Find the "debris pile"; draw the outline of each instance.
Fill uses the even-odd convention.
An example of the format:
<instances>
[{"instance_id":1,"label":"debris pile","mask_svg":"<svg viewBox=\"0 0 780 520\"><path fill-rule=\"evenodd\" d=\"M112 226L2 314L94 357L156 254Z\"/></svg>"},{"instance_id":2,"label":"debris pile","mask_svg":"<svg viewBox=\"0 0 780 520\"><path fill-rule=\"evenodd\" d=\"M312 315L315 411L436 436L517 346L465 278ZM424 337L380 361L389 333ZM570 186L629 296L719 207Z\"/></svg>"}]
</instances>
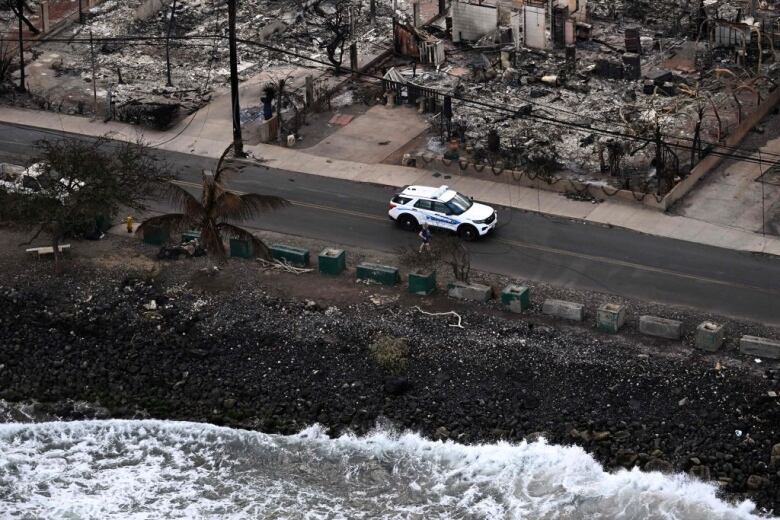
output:
<instances>
[{"instance_id":1,"label":"debris pile","mask_svg":"<svg viewBox=\"0 0 780 520\"><path fill-rule=\"evenodd\" d=\"M442 121L439 109L430 111L432 123L444 139L458 138L461 157L479 163L502 163L523 169L553 168L558 176L586 181L605 182L616 188L665 193L707 153L713 143L719 143L759 105L780 78L780 67L775 60L775 42L780 39L780 10L771 2L758 2L759 8L751 12L751 2L743 0L665 1L660 2L595 0L576 2L578 14L567 0L556 0L549 11L546 3L527 2L521 7L508 7L454 2L451 14L453 28L445 66L412 71L399 66L392 73L410 88L427 88L451 95L452 119ZM469 41L464 34L493 9L496 23L482 26ZM530 15L537 16L537 25L529 24ZM470 12L480 8L480 18Z\"/></svg>"},{"instance_id":2,"label":"debris pile","mask_svg":"<svg viewBox=\"0 0 780 520\"><path fill-rule=\"evenodd\" d=\"M92 79L92 59L90 35L94 38L95 63L99 98L109 98L114 107L137 105L175 106L181 116L200 107L210 100L213 89L225 86L229 83L229 52L227 38L227 3L214 0L177 0L165 3L160 0L107 0L90 10L85 25L74 24L54 41L40 44L37 49L42 56L53 55L51 75L64 79L68 76L89 83ZM342 50L344 67L349 67L349 43L357 41L361 53L370 52L390 41L392 30L392 0L377 0L375 13L371 13L367 4L348 0L323 0L302 2L294 0L247 0L238 3L236 28L239 41L239 78L243 81L260 71L293 64L314 68L330 68L327 47L334 35L321 22L336 6L354 5L346 47L336 49L336 58ZM268 45L324 62L320 65L300 57L267 49L261 45ZM400 17L412 9L405 1L397 1ZM91 85L82 89L87 103L91 101ZM170 83L168 79L166 48L170 59ZM57 96L57 91L53 89L46 95Z\"/></svg>"}]
</instances>

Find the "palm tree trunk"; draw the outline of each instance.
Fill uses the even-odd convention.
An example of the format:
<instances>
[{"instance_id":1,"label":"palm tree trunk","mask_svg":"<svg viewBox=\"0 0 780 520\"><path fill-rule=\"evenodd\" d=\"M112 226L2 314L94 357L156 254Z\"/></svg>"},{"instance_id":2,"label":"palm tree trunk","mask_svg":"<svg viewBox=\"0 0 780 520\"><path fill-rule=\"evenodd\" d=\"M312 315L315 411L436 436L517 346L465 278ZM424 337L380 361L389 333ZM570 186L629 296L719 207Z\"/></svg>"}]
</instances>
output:
<instances>
[{"instance_id":1,"label":"palm tree trunk","mask_svg":"<svg viewBox=\"0 0 780 520\"><path fill-rule=\"evenodd\" d=\"M59 233L55 232L52 237L53 250L54 260L54 266L55 274L58 276L62 275L63 271L62 260L62 254L59 248L60 242L60 238Z\"/></svg>"}]
</instances>

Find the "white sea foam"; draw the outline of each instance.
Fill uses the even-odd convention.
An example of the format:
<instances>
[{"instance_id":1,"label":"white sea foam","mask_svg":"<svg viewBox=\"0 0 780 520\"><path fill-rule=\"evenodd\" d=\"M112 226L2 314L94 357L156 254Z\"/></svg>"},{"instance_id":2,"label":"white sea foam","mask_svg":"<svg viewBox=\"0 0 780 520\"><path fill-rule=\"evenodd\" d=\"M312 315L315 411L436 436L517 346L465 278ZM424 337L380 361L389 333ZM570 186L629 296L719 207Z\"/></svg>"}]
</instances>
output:
<instances>
[{"instance_id":1,"label":"white sea foam","mask_svg":"<svg viewBox=\"0 0 780 520\"><path fill-rule=\"evenodd\" d=\"M415 434L379 429L365 437L344 436L331 440L318 425L291 436L280 436L185 422L107 420L0 425L0 511L12 518L123 518L134 519L161 518L345 518L594 519L640 519L723 520L756 518L753 503L729 504L717 498L714 486L681 475L669 476L635 470L608 473L580 448L550 445L545 442L468 446L427 440Z\"/></svg>"}]
</instances>

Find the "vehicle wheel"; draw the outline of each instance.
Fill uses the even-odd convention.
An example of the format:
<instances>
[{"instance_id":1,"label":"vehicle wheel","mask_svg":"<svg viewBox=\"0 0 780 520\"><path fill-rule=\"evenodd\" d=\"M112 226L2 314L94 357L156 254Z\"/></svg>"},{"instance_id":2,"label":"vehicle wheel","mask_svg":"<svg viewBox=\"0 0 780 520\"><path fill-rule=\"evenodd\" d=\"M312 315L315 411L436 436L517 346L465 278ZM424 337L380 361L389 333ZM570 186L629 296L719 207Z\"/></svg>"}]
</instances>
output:
<instances>
[{"instance_id":1,"label":"vehicle wheel","mask_svg":"<svg viewBox=\"0 0 780 520\"><path fill-rule=\"evenodd\" d=\"M458 229L458 233L461 238L466 241L474 241L479 236L477 230L472 226L468 225L464 225Z\"/></svg>"},{"instance_id":2,"label":"vehicle wheel","mask_svg":"<svg viewBox=\"0 0 780 520\"><path fill-rule=\"evenodd\" d=\"M410 215L404 214L399 217L398 220L399 225L405 230L410 231L415 231L418 229L419 225L416 219Z\"/></svg>"}]
</instances>

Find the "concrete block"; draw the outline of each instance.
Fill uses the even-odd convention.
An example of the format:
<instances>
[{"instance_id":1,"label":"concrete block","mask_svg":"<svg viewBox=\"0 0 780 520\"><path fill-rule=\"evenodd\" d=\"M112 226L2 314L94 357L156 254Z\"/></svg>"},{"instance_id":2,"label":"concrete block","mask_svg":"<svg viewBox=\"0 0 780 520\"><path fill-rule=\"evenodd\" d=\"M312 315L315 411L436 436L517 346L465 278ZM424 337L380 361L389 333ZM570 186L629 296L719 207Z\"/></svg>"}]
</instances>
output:
<instances>
[{"instance_id":1,"label":"concrete block","mask_svg":"<svg viewBox=\"0 0 780 520\"><path fill-rule=\"evenodd\" d=\"M597 311L597 329L603 332L616 333L624 326L626 313L625 306L611 303L607 303L600 305Z\"/></svg>"},{"instance_id":2,"label":"concrete block","mask_svg":"<svg viewBox=\"0 0 780 520\"><path fill-rule=\"evenodd\" d=\"M575 321L582 321L584 318L584 305L582 304L560 300L548 299L543 302L543 313L552 316Z\"/></svg>"},{"instance_id":3,"label":"concrete block","mask_svg":"<svg viewBox=\"0 0 780 520\"><path fill-rule=\"evenodd\" d=\"M428 272L411 272L408 276L408 289L410 293L420 295L429 295L435 292L436 288L436 271L432 271Z\"/></svg>"},{"instance_id":4,"label":"concrete block","mask_svg":"<svg viewBox=\"0 0 780 520\"><path fill-rule=\"evenodd\" d=\"M745 335L740 340L740 352L748 355L772 359L780 359L780 341L753 336Z\"/></svg>"},{"instance_id":5,"label":"concrete block","mask_svg":"<svg viewBox=\"0 0 780 520\"><path fill-rule=\"evenodd\" d=\"M723 325L711 322L702 322L697 328L695 342L696 348L712 352L718 351L723 344L725 333Z\"/></svg>"},{"instance_id":6,"label":"concrete block","mask_svg":"<svg viewBox=\"0 0 780 520\"><path fill-rule=\"evenodd\" d=\"M400 279L399 270L395 267L371 263L361 263L356 267L357 278L360 280L372 280L385 285L395 285Z\"/></svg>"},{"instance_id":7,"label":"concrete block","mask_svg":"<svg viewBox=\"0 0 780 520\"><path fill-rule=\"evenodd\" d=\"M254 244L249 240L231 238L229 241L229 251L231 257L246 258L252 258L254 255Z\"/></svg>"},{"instance_id":8,"label":"concrete block","mask_svg":"<svg viewBox=\"0 0 780 520\"><path fill-rule=\"evenodd\" d=\"M464 300L470 300L484 302L488 301L492 296L492 287L480 284L467 284L460 282L453 282L448 285L448 295L453 298Z\"/></svg>"},{"instance_id":9,"label":"concrete block","mask_svg":"<svg viewBox=\"0 0 780 520\"><path fill-rule=\"evenodd\" d=\"M504 288L501 293L501 301L511 312L520 313L530 307L530 291L528 287L511 284Z\"/></svg>"},{"instance_id":10,"label":"concrete block","mask_svg":"<svg viewBox=\"0 0 780 520\"><path fill-rule=\"evenodd\" d=\"M344 250L333 248L324 248L318 257L318 265L320 273L332 275L340 275L346 268L346 254Z\"/></svg>"},{"instance_id":11,"label":"concrete block","mask_svg":"<svg viewBox=\"0 0 780 520\"><path fill-rule=\"evenodd\" d=\"M642 334L670 339L680 339L682 334L682 322L675 320L646 315L640 317L639 325L639 329Z\"/></svg>"},{"instance_id":12,"label":"concrete block","mask_svg":"<svg viewBox=\"0 0 780 520\"><path fill-rule=\"evenodd\" d=\"M305 249L281 244L271 244L270 249L273 258L290 264L299 267L307 267L309 264L309 251Z\"/></svg>"},{"instance_id":13,"label":"concrete block","mask_svg":"<svg viewBox=\"0 0 780 520\"><path fill-rule=\"evenodd\" d=\"M146 226L143 231L143 242L147 244L161 246L168 242L170 236L169 231L161 226Z\"/></svg>"}]
</instances>

